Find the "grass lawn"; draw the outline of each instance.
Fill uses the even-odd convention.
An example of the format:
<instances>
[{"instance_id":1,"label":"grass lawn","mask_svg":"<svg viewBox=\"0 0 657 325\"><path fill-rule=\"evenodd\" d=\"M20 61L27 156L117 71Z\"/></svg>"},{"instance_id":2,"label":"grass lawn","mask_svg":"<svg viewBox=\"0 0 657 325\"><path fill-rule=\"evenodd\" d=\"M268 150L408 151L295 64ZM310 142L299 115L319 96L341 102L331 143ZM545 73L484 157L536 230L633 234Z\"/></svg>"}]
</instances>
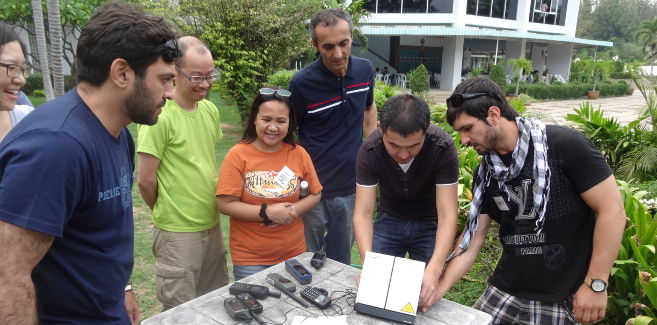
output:
<instances>
[{"instance_id":1,"label":"grass lawn","mask_svg":"<svg viewBox=\"0 0 657 325\"><path fill-rule=\"evenodd\" d=\"M132 284L139 303L142 320L161 312L161 303L156 299L154 268L155 263L151 248L152 242L152 223L150 215L151 211L142 199L136 183L133 187L134 216L135 228L135 264L132 276ZM490 275L496 262L497 250L496 238L492 235L479 258L468 275L467 280L460 281L447 295L447 299L467 305L472 305L484 289L485 285L485 279ZM214 91L209 98L219 108L224 136L216 147L217 159L219 167L226 153L241 137L242 129L238 112L236 106L226 102ZM225 245L228 249L228 239L229 225L227 216L221 215L221 222L224 235ZM361 261L356 244L352 249L352 264L360 265ZM29 96L31 100L36 107L46 100L42 97ZM136 141L138 134L136 125L132 124L128 127ZM232 264L230 258L229 250L229 274L232 279Z\"/></svg>"}]
</instances>

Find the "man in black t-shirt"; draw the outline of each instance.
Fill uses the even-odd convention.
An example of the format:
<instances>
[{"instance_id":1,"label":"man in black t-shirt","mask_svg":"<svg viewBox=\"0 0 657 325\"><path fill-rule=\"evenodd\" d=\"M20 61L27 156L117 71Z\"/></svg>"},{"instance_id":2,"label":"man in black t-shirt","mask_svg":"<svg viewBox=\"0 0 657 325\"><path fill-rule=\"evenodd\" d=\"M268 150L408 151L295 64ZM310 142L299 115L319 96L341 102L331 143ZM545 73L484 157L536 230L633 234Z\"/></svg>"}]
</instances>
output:
<instances>
[{"instance_id":1,"label":"man in black t-shirt","mask_svg":"<svg viewBox=\"0 0 657 325\"><path fill-rule=\"evenodd\" d=\"M470 78L461 83L448 100L447 120L460 134L462 143L473 147L483 158L475 173L472 202L468 223L440 281L439 292L441 298L449 288L464 275L474 262L484 241L492 219L500 224L499 236L503 249L502 257L488 282L487 288L474 307L493 315L493 324L573 324L577 322L588 324L604 318L607 302L606 289L610 271L618 251L626 217L614 176L601 154L582 133L565 127L546 125L537 120L521 118L508 104L500 87L486 78Z\"/></svg>"},{"instance_id":2,"label":"man in black t-shirt","mask_svg":"<svg viewBox=\"0 0 657 325\"><path fill-rule=\"evenodd\" d=\"M368 251L403 257L408 253L410 258L428 263L423 278L419 304L425 312L439 299L437 288L441 272L456 232L457 206L458 158L453 139L440 127L430 124L430 115L427 103L418 97L406 94L392 97L382 106L381 128L374 131L360 147L356 164L356 199L354 213L354 232L362 259ZM377 185L380 190L377 221L372 226L372 217L376 201Z\"/></svg>"}]
</instances>

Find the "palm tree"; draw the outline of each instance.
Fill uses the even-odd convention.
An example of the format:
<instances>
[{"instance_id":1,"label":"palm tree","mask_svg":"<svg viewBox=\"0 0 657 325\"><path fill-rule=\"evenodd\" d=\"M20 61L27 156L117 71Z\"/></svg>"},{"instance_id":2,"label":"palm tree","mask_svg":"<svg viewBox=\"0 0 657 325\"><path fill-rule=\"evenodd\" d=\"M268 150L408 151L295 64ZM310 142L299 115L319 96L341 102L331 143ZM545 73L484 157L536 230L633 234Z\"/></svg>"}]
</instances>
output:
<instances>
[{"instance_id":1,"label":"palm tree","mask_svg":"<svg viewBox=\"0 0 657 325\"><path fill-rule=\"evenodd\" d=\"M53 89L50 78L48 59L48 52L45 33L42 4L40 0L31 0L34 20L38 54L42 72L44 88L47 101L54 99Z\"/></svg>"},{"instance_id":2,"label":"palm tree","mask_svg":"<svg viewBox=\"0 0 657 325\"><path fill-rule=\"evenodd\" d=\"M519 88L520 80L526 75L531 72L532 68L532 61L528 59L524 58L520 58L516 59L511 59L507 60L507 64L510 65L511 69L516 77L516 84L515 95L519 95Z\"/></svg>"},{"instance_id":3,"label":"palm tree","mask_svg":"<svg viewBox=\"0 0 657 325\"><path fill-rule=\"evenodd\" d=\"M53 71L52 71L54 82L54 94L56 97L62 95L64 92L63 50L62 33L62 27L60 15L59 0L47 0L48 20L50 38L52 65Z\"/></svg>"},{"instance_id":4,"label":"palm tree","mask_svg":"<svg viewBox=\"0 0 657 325\"><path fill-rule=\"evenodd\" d=\"M646 20L641 23L638 31L635 36L643 45L643 49L646 60L651 64L651 77L653 73L653 67L657 58L657 17L652 20Z\"/></svg>"}]
</instances>

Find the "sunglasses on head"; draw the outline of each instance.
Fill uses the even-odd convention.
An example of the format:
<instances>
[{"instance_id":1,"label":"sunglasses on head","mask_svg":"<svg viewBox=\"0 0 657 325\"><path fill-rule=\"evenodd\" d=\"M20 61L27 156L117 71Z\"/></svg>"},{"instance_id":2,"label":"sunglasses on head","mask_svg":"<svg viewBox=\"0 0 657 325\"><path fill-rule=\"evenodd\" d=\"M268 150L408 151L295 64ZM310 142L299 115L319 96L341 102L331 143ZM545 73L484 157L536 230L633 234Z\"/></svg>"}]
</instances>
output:
<instances>
[{"instance_id":1,"label":"sunglasses on head","mask_svg":"<svg viewBox=\"0 0 657 325\"><path fill-rule=\"evenodd\" d=\"M162 55L163 59L167 62L171 62L176 60L180 58L180 52L175 39L171 39L160 45L156 48L156 52Z\"/></svg>"},{"instance_id":2,"label":"sunglasses on head","mask_svg":"<svg viewBox=\"0 0 657 325\"><path fill-rule=\"evenodd\" d=\"M274 95L282 97L290 97L291 93L289 90L283 89L262 88L261 88L257 91L262 95Z\"/></svg>"},{"instance_id":3,"label":"sunglasses on head","mask_svg":"<svg viewBox=\"0 0 657 325\"><path fill-rule=\"evenodd\" d=\"M476 98L484 96L489 96L489 94L487 93L456 93L446 99L447 104L452 107L458 107L462 106L465 101Z\"/></svg>"}]
</instances>

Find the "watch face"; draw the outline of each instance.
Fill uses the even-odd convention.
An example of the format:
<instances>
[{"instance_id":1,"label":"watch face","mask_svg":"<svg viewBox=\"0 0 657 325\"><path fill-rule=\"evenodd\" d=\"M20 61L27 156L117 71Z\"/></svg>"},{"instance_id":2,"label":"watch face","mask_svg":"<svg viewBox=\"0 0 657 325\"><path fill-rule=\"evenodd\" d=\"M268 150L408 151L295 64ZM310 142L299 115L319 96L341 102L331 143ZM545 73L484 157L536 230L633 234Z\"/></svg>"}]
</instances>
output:
<instances>
[{"instance_id":1,"label":"watch face","mask_svg":"<svg viewBox=\"0 0 657 325\"><path fill-rule=\"evenodd\" d=\"M601 292L605 290L606 288L606 283L603 281L599 279L593 279L591 283L591 287L593 291L597 292Z\"/></svg>"}]
</instances>

